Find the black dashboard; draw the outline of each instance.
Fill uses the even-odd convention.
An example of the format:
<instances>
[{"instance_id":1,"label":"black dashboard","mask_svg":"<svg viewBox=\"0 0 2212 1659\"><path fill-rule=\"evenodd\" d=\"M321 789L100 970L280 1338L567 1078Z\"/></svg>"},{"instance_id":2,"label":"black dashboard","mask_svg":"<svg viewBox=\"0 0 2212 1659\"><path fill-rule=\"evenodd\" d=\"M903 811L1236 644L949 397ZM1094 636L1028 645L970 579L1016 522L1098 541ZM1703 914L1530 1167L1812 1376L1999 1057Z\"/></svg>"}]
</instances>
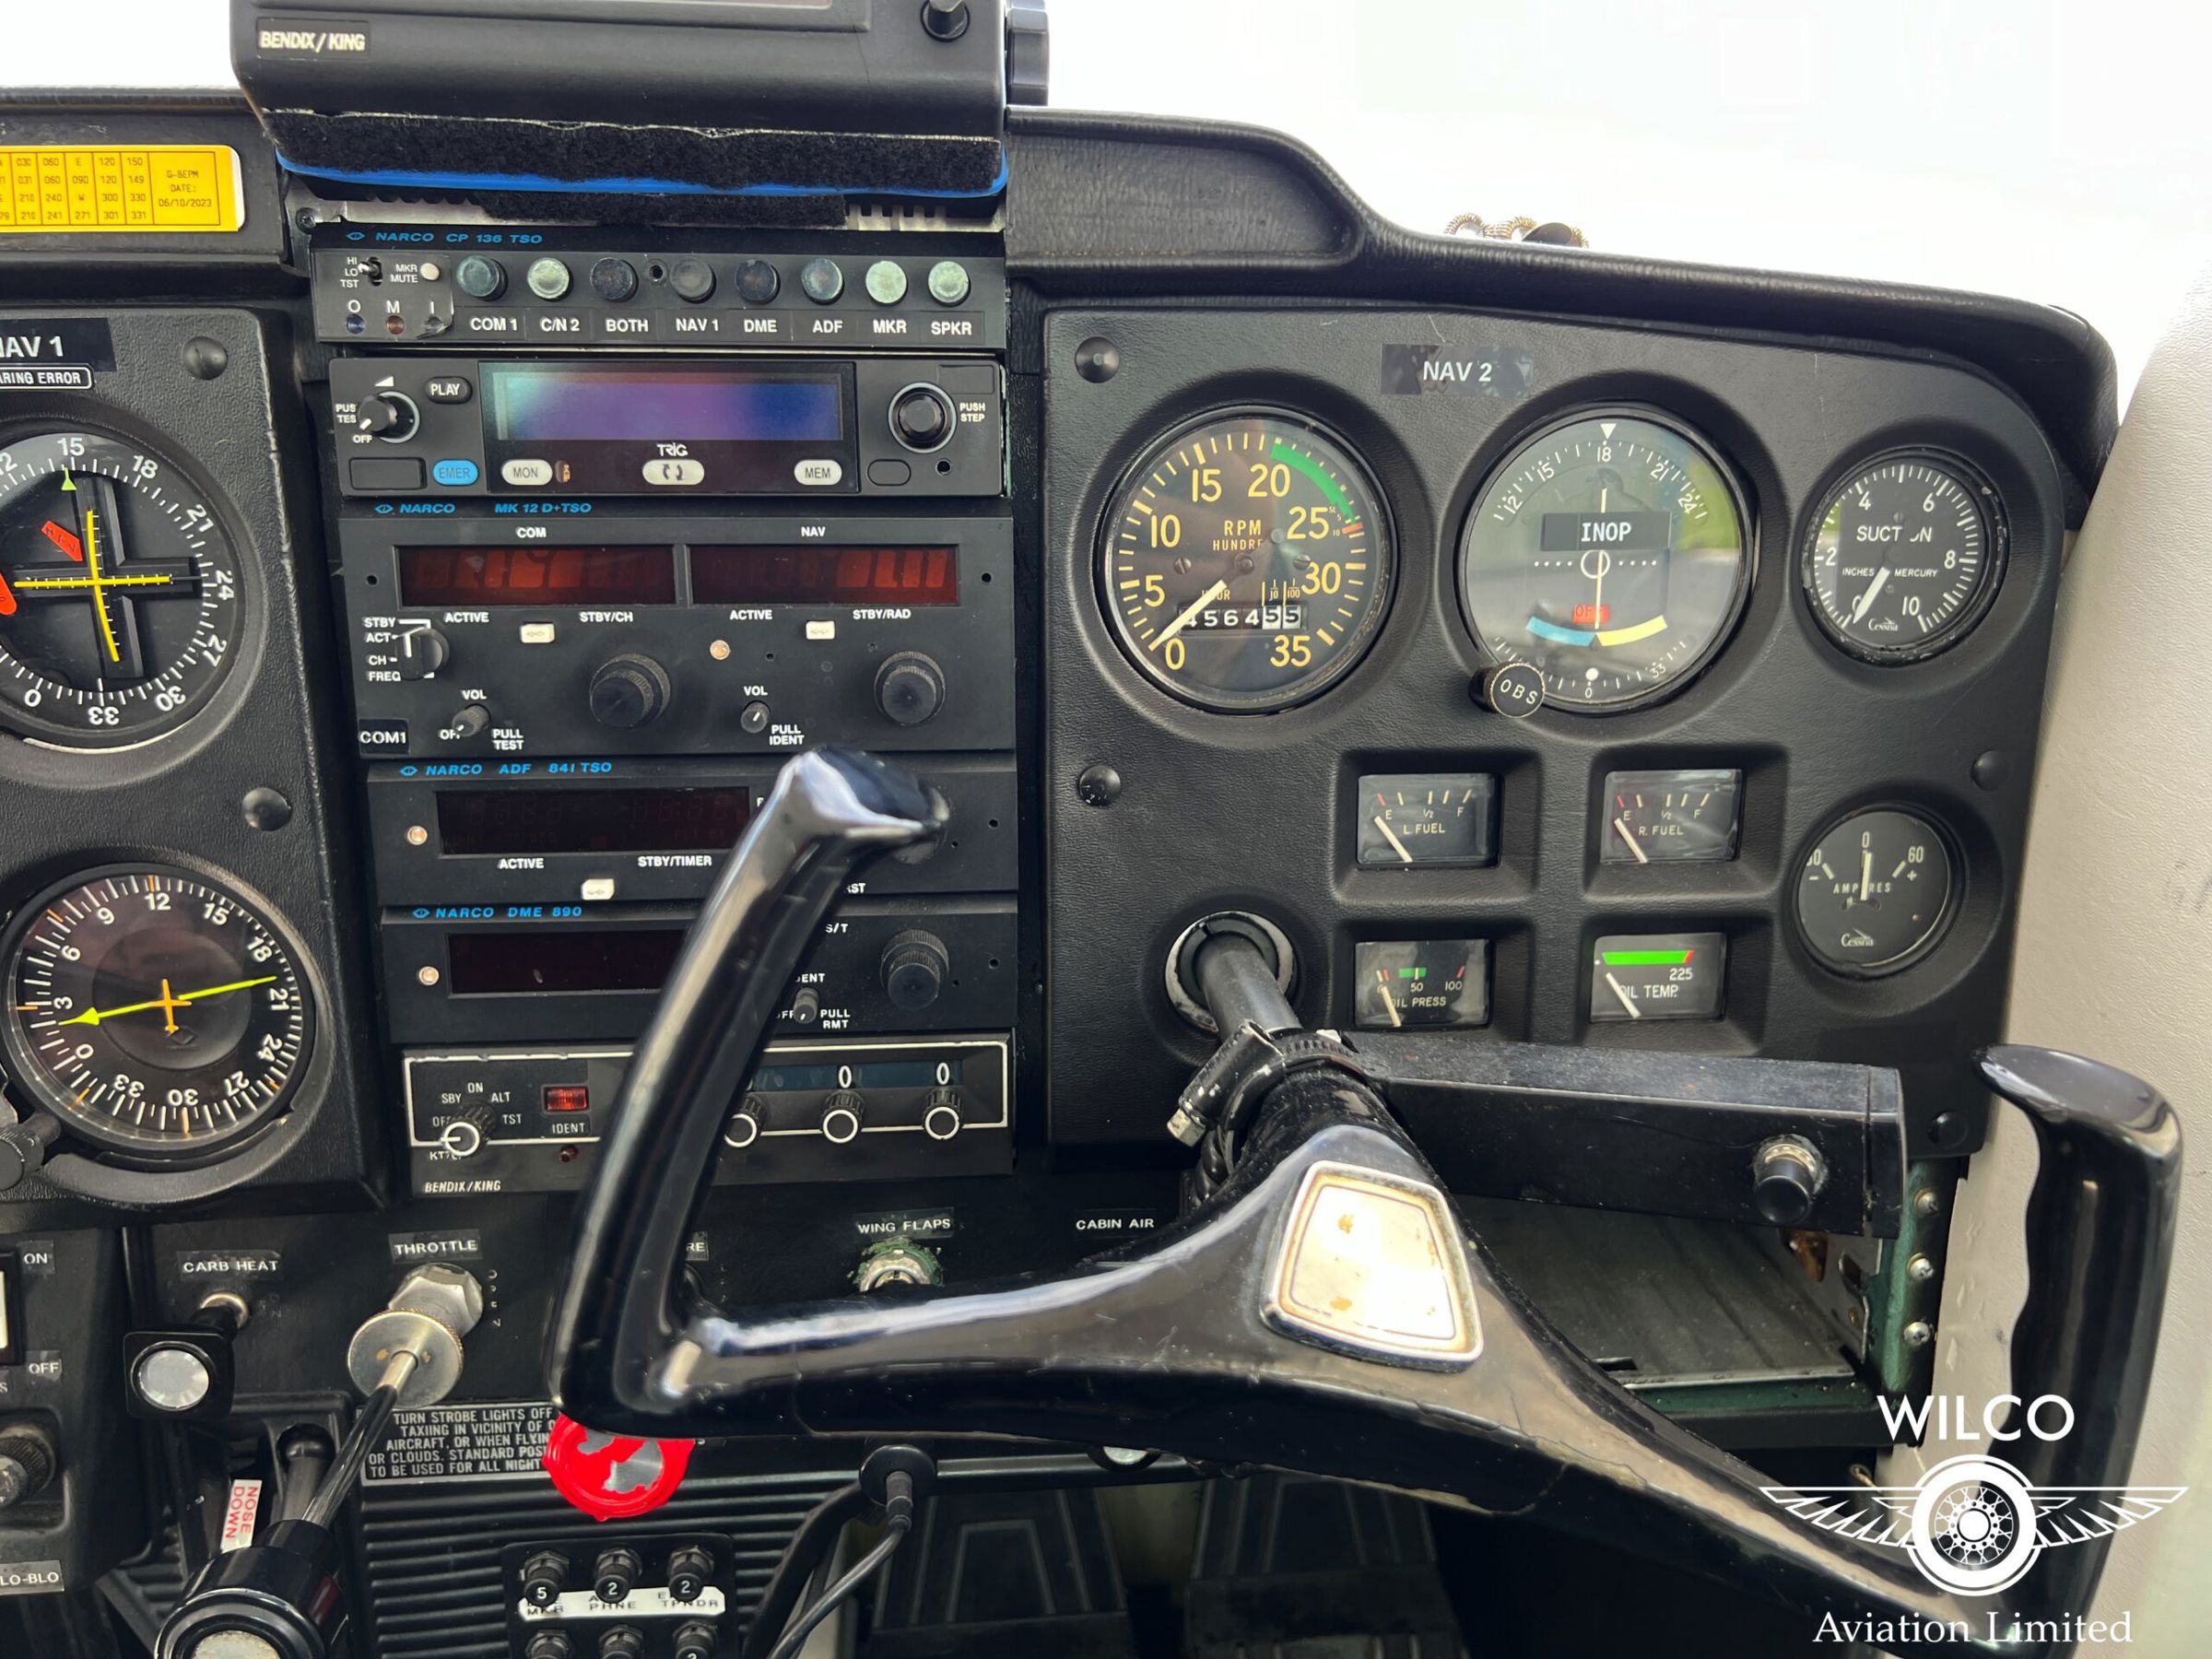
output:
<instances>
[{"instance_id":1,"label":"black dashboard","mask_svg":"<svg viewBox=\"0 0 2212 1659\"><path fill-rule=\"evenodd\" d=\"M1009 117L1004 210L673 224L594 211L585 222L280 174L261 125L229 100L112 105L25 97L0 106L0 151L109 155L126 188L156 144L205 153L217 229L0 236L0 878L6 1151L0 1160L0 1426L32 1424L59 1453L51 1482L0 1512L0 1590L109 1588L156 1618L200 1554L154 1494L233 1481L291 1427L343 1421L348 1335L413 1263L450 1262L482 1281L486 1314L452 1398L403 1421L368 1466L350 1573L384 1654L504 1653L525 1547L579 1527L536 1472L550 1420L542 1350L573 1205L683 933L791 752L837 743L900 759L948 806L945 841L856 882L778 1007L773 1044L732 1111L688 1262L707 1297L827 1298L888 1269L957 1284L1071 1262L1174 1219L1189 1158L1167 1119L1213 1040L1189 964L1213 932L1251 937L1301 1018L1413 1074L1432 1033L1660 1056L1849 1061L1900 1072L1901 1160L1777 1216L1742 1142L1677 1144L1665 1124L1563 1124L1520 1098L1486 1139L1447 1097L1406 1124L1541 1307L1653 1402L1737 1447L1887 1445L1877 1393L1924 1391L1949 1190L1983 1135L1984 1095L1964 1057L1999 1034L2059 569L2112 427L2109 355L2077 320L2022 304L1418 236L1378 222L1309 155L1267 134L1032 111ZM706 1502L764 1490L718 1568L735 1609L836 1456L797 1443L700 1453L683 1499L636 1535L700 1528ZM124 1357L224 1323L208 1391L164 1414Z\"/></svg>"}]
</instances>

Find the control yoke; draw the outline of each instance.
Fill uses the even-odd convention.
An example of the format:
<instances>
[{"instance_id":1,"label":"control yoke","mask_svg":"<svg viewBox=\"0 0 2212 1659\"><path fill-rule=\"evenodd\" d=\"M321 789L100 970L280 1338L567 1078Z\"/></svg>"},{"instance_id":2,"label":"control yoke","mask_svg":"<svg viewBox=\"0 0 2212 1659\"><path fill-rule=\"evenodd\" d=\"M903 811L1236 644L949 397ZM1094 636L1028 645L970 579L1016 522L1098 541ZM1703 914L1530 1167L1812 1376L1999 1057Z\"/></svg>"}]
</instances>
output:
<instances>
[{"instance_id":1,"label":"control yoke","mask_svg":"<svg viewBox=\"0 0 2212 1659\"><path fill-rule=\"evenodd\" d=\"M1249 1062L1196 1081L1182 1102L1202 1132L1202 1202L1172 1229L1066 1271L952 1292L919 1289L726 1313L696 1304L681 1286L682 1247L711 1177L716 1134L804 949L860 862L939 832L939 813L912 778L866 755L824 749L791 761L696 924L634 1062L580 1221L549 1342L550 1387L565 1412L601 1430L668 1436L982 1432L1151 1449L1381 1484L1489 1513L1512 1513L1745 1587L1805 1613L1966 1625L1969 1651L2042 1655L2067 1650L2062 1621L2087 1606L2110 1535L2027 1556L2032 1570L1993 1594L1937 1589L1905 1546L1903 1519L1882 1539L1826 1530L1750 1468L1657 1414L1580 1356L1503 1278L1388 1108L1390 1083L1324 1033L1306 1032L1238 940L1210 945L1199 974L1229 1048L1241 1043ZM2016 1046L1983 1053L1982 1075L2034 1124L2042 1159L2029 1213L2032 1283L2014 1348L2014 1393L2065 1396L2078 1422L2065 1441L2012 1442L2032 1537L2035 1488L2117 1488L2131 1463L2155 1350L2179 1194L2180 1131L2170 1105L2134 1078L2078 1057Z\"/></svg>"}]
</instances>

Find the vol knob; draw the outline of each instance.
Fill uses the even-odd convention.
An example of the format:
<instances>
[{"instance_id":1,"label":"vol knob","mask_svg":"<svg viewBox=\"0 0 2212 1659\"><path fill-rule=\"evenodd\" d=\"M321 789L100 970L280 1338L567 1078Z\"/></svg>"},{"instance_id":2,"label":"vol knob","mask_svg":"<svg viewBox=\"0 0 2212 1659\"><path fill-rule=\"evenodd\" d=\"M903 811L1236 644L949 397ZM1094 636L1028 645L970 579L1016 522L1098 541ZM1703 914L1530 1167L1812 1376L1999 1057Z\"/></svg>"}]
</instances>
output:
<instances>
[{"instance_id":1,"label":"vol knob","mask_svg":"<svg viewBox=\"0 0 2212 1659\"><path fill-rule=\"evenodd\" d=\"M946 684L940 666L926 654L903 651L885 659L875 681L876 702L885 717L904 727L924 724L940 712L946 699Z\"/></svg>"},{"instance_id":2,"label":"vol knob","mask_svg":"<svg viewBox=\"0 0 2212 1659\"><path fill-rule=\"evenodd\" d=\"M881 963L881 981L892 1005L907 1012L917 1012L931 1006L937 999L949 971L949 959L942 941L934 935L920 931L907 931L895 935L887 946Z\"/></svg>"},{"instance_id":3,"label":"vol knob","mask_svg":"<svg viewBox=\"0 0 2212 1659\"><path fill-rule=\"evenodd\" d=\"M414 401L406 394L394 392L381 392L359 403L356 408L356 429L386 442L400 443L414 436L420 426L420 412Z\"/></svg>"},{"instance_id":4,"label":"vol knob","mask_svg":"<svg viewBox=\"0 0 2212 1659\"><path fill-rule=\"evenodd\" d=\"M653 720L665 709L673 688L665 671L650 657L628 654L611 659L594 673L589 684L589 706L593 717L604 724L619 728L640 727Z\"/></svg>"}]
</instances>

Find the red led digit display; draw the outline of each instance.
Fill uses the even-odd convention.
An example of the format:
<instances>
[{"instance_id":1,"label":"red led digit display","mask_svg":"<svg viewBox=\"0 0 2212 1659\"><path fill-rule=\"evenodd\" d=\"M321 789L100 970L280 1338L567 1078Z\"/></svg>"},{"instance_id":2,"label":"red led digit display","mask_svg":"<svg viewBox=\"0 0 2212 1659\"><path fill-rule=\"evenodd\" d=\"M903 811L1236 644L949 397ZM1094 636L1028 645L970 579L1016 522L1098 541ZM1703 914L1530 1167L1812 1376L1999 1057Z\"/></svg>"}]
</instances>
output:
<instances>
[{"instance_id":1,"label":"red led digit display","mask_svg":"<svg viewBox=\"0 0 2212 1659\"><path fill-rule=\"evenodd\" d=\"M692 546L690 555L693 596L702 603L740 605L940 606L958 604L958 557L954 547L724 546Z\"/></svg>"},{"instance_id":2,"label":"red led digit display","mask_svg":"<svg viewBox=\"0 0 2212 1659\"><path fill-rule=\"evenodd\" d=\"M396 548L402 602L411 606L561 606L583 604L673 605L677 596L673 549L667 547L572 547L517 546L494 547L412 547Z\"/></svg>"}]
</instances>

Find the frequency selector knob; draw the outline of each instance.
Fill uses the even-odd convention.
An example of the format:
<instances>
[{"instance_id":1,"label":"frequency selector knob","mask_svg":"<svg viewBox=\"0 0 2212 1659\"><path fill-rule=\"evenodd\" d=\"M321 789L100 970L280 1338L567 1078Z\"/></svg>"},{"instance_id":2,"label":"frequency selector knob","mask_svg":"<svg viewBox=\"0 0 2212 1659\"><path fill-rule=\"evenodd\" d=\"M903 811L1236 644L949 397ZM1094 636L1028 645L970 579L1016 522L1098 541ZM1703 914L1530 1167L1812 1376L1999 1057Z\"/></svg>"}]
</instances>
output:
<instances>
[{"instance_id":1,"label":"frequency selector knob","mask_svg":"<svg viewBox=\"0 0 2212 1659\"><path fill-rule=\"evenodd\" d=\"M926 1008L937 999L949 971L949 958L942 940L928 932L912 930L895 935L887 947L881 960L881 981L887 994L895 1006L911 1013Z\"/></svg>"},{"instance_id":2,"label":"frequency selector knob","mask_svg":"<svg viewBox=\"0 0 2212 1659\"><path fill-rule=\"evenodd\" d=\"M595 671L589 681L588 697L591 714L601 724L618 728L633 728L649 724L665 709L673 688L665 672L653 658L629 653L609 660Z\"/></svg>"},{"instance_id":3,"label":"frequency selector knob","mask_svg":"<svg viewBox=\"0 0 2212 1659\"><path fill-rule=\"evenodd\" d=\"M939 450L949 441L958 419L949 397L939 388L925 382L915 382L896 393L890 406L889 421L894 438L910 451L925 453Z\"/></svg>"},{"instance_id":4,"label":"frequency selector knob","mask_svg":"<svg viewBox=\"0 0 2212 1659\"><path fill-rule=\"evenodd\" d=\"M425 679L437 674L450 661L451 644L449 637L432 625L403 631L397 641L397 672L403 680Z\"/></svg>"},{"instance_id":5,"label":"frequency selector knob","mask_svg":"<svg viewBox=\"0 0 2212 1659\"><path fill-rule=\"evenodd\" d=\"M355 423L358 431L368 433L381 441L393 443L404 442L415 435L420 425L420 410L411 398L403 394L386 391L378 393L357 405Z\"/></svg>"},{"instance_id":6,"label":"frequency selector knob","mask_svg":"<svg viewBox=\"0 0 2212 1659\"><path fill-rule=\"evenodd\" d=\"M935 660L919 652L899 652L886 659L878 671L874 687L877 707L887 718L902 726L918 726L934 718L944 707L947 682Z\"/></svg>"}]
</instances>

